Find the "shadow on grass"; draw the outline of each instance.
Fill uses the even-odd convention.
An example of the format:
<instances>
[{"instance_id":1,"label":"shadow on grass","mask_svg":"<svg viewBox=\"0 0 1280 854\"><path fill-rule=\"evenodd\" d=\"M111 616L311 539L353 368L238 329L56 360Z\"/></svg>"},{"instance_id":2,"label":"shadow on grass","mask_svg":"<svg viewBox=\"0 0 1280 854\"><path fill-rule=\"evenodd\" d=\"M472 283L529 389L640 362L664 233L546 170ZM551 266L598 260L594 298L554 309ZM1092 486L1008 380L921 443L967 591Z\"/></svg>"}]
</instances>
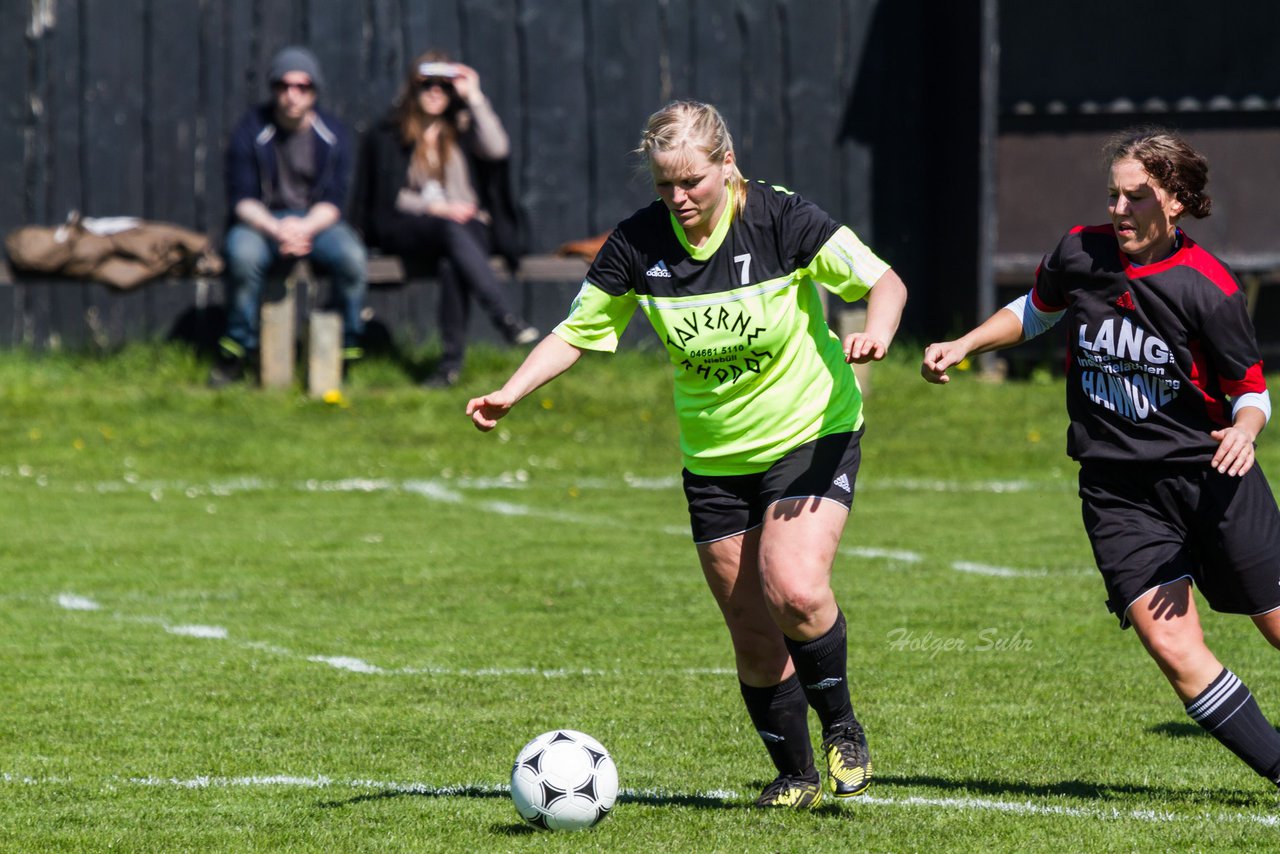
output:
<instances>
[{"instance_id":1,"label":"shadow on grass","mask_svg":"<svg viewBox=\"0 0 1280 854\"><path fill-rule=\"evenodd\" d=\"M1193 788L1127 784L1112 784L1082 780L1068 780L1041 784L979 779L953 779L923 776L876 776L871 795L892 797L894 790L931 789L961 797L1070 798L1085 802L1122 803L1135 797L1182 803L1204 802L1220 806L1246 807L1257 806L1265 795L1261 791L1232 789L1205 790ZM363 803L407 797L444 798L509 799L506 790L473 786L460 786L437 789L387 789L319 803L319 808L332 809L353 806ZM619 795L617 803L653 806L673 806L720 810L749 810L755 808L749 800L704 794L626 792ZM839 801L827 800L813 812L822 815L848 815ZM525 832L526 826L514 822L504 833ZM753 785L761 789L768 781L756 781ZM857 805L856 796L848 802Z\"/></svg>"},{"instance_id":2,"label":"shadow on grass","mask_svg":"<svg viewBox=\"0 0 1280 854\"><path fill-rule=\"evenodd\" d=\"M403 797L442 798L506 799L510 796L504 791L495 789L470 786L458 786L435 790L427 789L406 788L402 789L396 788L362 794L339 800L319 802L318 807L328 809L346 807L368 802L397 799Z\"/></svg>"},{"instance_id":3,"label":"shadow on grass","mask_svg":"<svg viewBox=\"0 0 1280 854\"><path fill-rule=\"evenodd\" d=\"M1146 797L1163 800L1187 802L1205 801L1219 805L1242 806L1257 805L1262 792L1236 789L1218 790L1127 784L1112 784L1082 780L1066 780L1053 783L1037 784L993 780L949 779L928 776L900 777L876 776L875 785L883 793L883 787L926 787L966 795L1036 797L1064 797L1099 802L1125 801L1134 797Z\"/></svg>"},{"instance_id":4,"label":"shadow on grass","mask_svg":"<svg viewBox=\"0 0 1280 854\"><path fill-rule=\"evenodd\" d=\"M470 786L460 786L437 789L389 789L357 795L344 799L320 802L317 806L326 809L340 808L373 801L389 800L404 797L443 798L506 799L510 797L507 792L499 789ZM675 793L642 793L627 792L620 793L617 799L619 804L639 804L653 806L684 806L708 809L741 809L750 805L746 802L732 798L709 795L686 795Z\"/></svg>"},{"instance_id":5,"label":"shadow on grass","mask_svg":"<svg viewBox=\"0 0 1280 854\"><path fill-rule=\"evenodd\" d=\"M1166 722L1148 728L1148 732L1173 738L1208 737L1208 733L1198 725L1190 722Z\"/></svg>"}]
</instances>

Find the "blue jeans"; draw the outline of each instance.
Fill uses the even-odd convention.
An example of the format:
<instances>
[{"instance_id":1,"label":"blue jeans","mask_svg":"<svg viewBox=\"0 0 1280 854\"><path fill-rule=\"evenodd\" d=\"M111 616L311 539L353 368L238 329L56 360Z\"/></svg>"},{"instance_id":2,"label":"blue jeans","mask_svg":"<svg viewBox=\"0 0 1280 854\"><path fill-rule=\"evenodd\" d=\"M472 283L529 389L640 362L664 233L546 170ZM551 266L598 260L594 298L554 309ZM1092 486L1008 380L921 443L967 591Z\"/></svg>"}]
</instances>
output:
<instances>
[{"instance_id":1,"label":"blue jeans","mask_svg":"<svg viewBox=\"0 0 1280 854\"><path fill-rule=\"evenodd\" d=\"M263 287L269 275L282 275L294 259L280 254L278 244L253 228L243 224L235 224L227 233L225 244L228 315L226 335L247 352L259 348L260 310ZM315 235L308 259L318 272L330 276L335 297L342 314L344 348L358 347L363 330L362 311L367 291L366 250L361 240L350 226L342 222ZM280 211L272 213L278 218L301 215L301 212Z\"/></svg>"}]
</instances>

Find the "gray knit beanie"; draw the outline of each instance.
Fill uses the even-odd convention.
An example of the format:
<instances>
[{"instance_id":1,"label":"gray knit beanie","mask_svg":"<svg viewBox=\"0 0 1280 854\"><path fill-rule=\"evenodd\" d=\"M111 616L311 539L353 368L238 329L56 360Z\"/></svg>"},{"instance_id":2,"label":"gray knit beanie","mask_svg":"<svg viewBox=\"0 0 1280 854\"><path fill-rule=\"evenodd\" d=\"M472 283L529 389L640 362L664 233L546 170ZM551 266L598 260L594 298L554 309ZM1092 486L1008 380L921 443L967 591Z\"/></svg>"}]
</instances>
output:
<instances>
[{"instance_id":1,"label":"gray knit beanie","mask_svg":"<svg viewBox=\"0 0 1280 854\"><path fill-rule=\"evenodd\" d=\"M269 70L268 82L273 84L281 80L289 72L302 72L307 74L318 91L324 86L319 62L313 53L307 49L299 46L290 46L282 49L272 59Z\"/></svg>"}]
</instances>

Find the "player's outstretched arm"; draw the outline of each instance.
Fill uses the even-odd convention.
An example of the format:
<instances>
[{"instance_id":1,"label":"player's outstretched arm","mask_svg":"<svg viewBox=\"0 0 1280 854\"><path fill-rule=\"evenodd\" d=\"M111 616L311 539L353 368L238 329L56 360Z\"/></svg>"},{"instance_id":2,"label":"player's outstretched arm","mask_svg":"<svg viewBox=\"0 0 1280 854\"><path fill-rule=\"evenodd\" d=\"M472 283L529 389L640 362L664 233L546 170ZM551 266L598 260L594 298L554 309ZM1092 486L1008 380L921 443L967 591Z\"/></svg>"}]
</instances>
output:
<instances>
[{"instance_id":1,"label":"player's outstretched arm","mask_svg":"<svg viewBox=\"0 0 1280 854\"><path fill-rule=\"evenodd\" d=\"M925 350L921 370L922 377L931 383L944 384L951 380L946 371L970 355L1004 348L1019 343L1023 338L1023 327L1021 319L1012 311L1002 308L981 325L955 340L927 345Z\"/></svg>"},{"instance_id":2,"label":"player's outstretched arm","mask_svg":"<svg viewBox=\"0 0 1280 854\"><path fill-rule=\"evenodd\" d=\"M533 349L501 389L470 400L466 407L466 414L480 431L489 431L525 396L565 372L577 362L583 351L553 334L549 334Z\"/></svg>"},{"instance_id":3,"label":"player's outstretched arm","mask_svg":"<svg viewBox=\"0 0 1280 854\"><path fill-rule=\"evenodd\" d=\"M860 364L883 360L896 333L907 298L907 287L891 268L880 277L871 289L867 298L867 318L864 330L847 336L843 342L847 362Z\"/></svg>"}]
</instances>

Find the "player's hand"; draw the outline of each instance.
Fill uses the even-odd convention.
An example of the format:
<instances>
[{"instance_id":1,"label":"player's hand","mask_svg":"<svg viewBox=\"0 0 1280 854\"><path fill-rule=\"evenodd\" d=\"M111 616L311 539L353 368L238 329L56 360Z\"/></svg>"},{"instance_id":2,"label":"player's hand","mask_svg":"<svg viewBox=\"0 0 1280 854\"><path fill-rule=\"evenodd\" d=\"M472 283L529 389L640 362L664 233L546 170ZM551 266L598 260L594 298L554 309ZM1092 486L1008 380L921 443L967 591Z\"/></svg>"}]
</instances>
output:
<instances>
[{"instance_id":1,"label":"player's hand","mask_svg":"<svg viewBox=\"0 0 1280 854\"><path fill-rule=\"evenodd\" d=\"M921 375L928 382L938 384L947 384L951 379L945 371L960 362L967 356L967 351L954 341L929 344L926 348L921 367Z\"/></svg>"},{"instance_id":2,"label":"player's hand","mask_svg":"<svg viewBox=\"0 0 1280 854\"><path fill-rule=\"evenodd\" d=\"M1211 432L1211 438L1220 443L1210 465L1220 473L1235 477L1244 475L1253 465L1255 458L1254 437L1246 430L1234 426Z\"/></svg>"},{"instance_id":3,"label":"player's hand","mask_svg":"<svg viewBox=\"0 0 1280 854\"><path fill-rule=\"evenodd\" d=\"M844 349L847 363L864 364L871 361L881 361L888 352L888 343L882 339L863 332L857 332L846 336L844 343Z\"/></svg>"},{"instance_id":4,"label":"player's hand","mask_svg":"<svg viewBox=\"0 0 1280 854\"><path fill-rule=\"evenodd\" d=\"M499 420L509 412L515 403L511 396L500 390L483 396L471 399L466 406L466 413L476 427L483 432L487 432L493 429Z\"/></svg>"}]
</instances>

